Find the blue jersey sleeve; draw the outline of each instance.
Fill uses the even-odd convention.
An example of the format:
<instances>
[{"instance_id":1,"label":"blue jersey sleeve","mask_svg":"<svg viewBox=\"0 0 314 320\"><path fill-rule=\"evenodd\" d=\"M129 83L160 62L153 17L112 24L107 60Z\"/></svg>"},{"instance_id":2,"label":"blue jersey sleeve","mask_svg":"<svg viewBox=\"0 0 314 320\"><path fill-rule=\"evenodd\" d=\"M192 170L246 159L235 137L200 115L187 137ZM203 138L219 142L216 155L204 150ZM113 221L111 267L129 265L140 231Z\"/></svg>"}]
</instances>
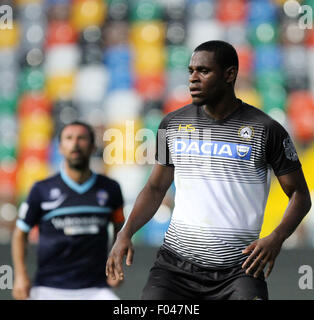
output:
<instances>
[{"instance_id":1,"label":"blue jersey sleeve","mask_svg":"<svg viewBox=\"0 0 314 320\"><path fill-rule=\"evenodd\" d=\"M18 228L25 232L29 232L32 228L33 227L38 224L41 216L42 211L40 205L40 194L38 184L34 184L26 200L21 205L19 209L18 219L17 220L16 224Z\"/></svg>"}]
</instances>

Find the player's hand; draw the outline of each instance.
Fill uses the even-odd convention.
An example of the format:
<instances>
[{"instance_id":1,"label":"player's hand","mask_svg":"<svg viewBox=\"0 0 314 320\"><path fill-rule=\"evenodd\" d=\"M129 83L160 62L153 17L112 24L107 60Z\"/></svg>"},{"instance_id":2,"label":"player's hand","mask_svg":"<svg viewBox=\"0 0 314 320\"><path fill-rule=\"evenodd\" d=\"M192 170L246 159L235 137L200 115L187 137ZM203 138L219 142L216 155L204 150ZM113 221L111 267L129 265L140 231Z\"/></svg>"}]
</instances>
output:
<instances>
[{"instance_id":1,"label":"player's hand","mask_svg":"<svg viewBox=\"0 0 314 320\"><path fill-rule=\"evenodd\" d=\"M28 298L29 296L31 285L31 283L29 277L26 275L16 275L14 282L12 293L13 298L17 300L24 300Z\"/></svg>"},{"instance_id":2,"label":"player's hand","mask_svg":"<svg viewBox=\"0 0 314 320\"><path fill-rule=\"evenodd\" d=\"M112 248L107 261L106 268L106 275L110 280L110 278L114 280L118 279L120 281L124 279L124 274L122 266L123 259L126 254L126 265L131 266L133 260L133 256L134 252L133 245L130 238L126 236L119 232L115 243Z\"/></svg>"},{"instance_id":3,"label":"player's hand","mask_svg":"<svg viewBox=\"0 0 314 320\"><path fill-rule=\"evenodd\" d=\"M276 258L280 251L283 241L274 231L268 236L257 240L253 242L242 251L243 254L249 254L248 258L245 261L242 266L243 269L246 269L246 274L252 274L256 278L259 276L268 263L268 267L265 276L266 279L271 272L273 268Z\"/></svg>"},{"instance_id":4,"label":"player's hand","mask_svg":"<svg viewBox=\"0 0 314 320\"><path fill-rule=\"evenodd\" d=\"M119 287L123 282L123 280L116 279L114 280L111 278L107 278L107 282L110 287L115 288Z\"/></svg>"}]
</instances>

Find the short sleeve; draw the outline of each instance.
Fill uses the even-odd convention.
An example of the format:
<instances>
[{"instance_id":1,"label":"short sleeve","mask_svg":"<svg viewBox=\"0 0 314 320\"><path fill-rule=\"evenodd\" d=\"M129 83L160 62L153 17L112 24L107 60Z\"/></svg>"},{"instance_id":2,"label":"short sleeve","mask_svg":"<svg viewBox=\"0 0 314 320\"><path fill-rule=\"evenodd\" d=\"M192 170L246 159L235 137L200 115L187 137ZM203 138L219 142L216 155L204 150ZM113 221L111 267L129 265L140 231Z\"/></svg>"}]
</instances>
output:
<instances>
[{"instance_id":1,"label":"short sleeve","mask_svg":"<svg viewBox=\"0 0 314 320\"><path fill-rule=\"evenodd\" d=\"M277 122L273 121L269 127L266 134L266 161L270 164L273 169L276 176L287 174L300 168L301 166L295 147L291 138L286 130Z\"/></svg>"},{"instance_id":2,"label":"short sleeve","mask_svg":"<svg viewBox=\"0 0 314 320\"><path fill-rule=\"evenodd\" d=\"M115 182L116 186L115 185L113 197L114 199L113 204L113 208L115 209L119 207L123 206L124 202L124 201L120 185L118 184L120 183Z\"/></svg>"},{"instance_id":3,"label":"short sleeve","mask_svg":"<svg viewBox=\"0 0 314 320\"><path fill-rule=\"evenodd\" d=\"M172 160L171 155L169 149L167 135L167 129L168 119L166 116L161 122L158 129L156 139L156 147L155 160L160 164L166 166L174 166Z\"/></svg>"},{"instance_id":4,"label":"short sleeve","mask_svg":"<svg viewBox=\"0 0 314 320\"><path fill-rule=\"evenodd\" d=\"M35 184L32 188L26 200L20 205L18 214L18 218L16 222L16 226L20 229L25 232L29 232L32 228L33 227L39 223L41 217L42 211L40 205L40 195L39 188L38 184Z\"/></svg>"},{"instance_id":5,"label":"short sleeve","mask_svg":"<svg viewBox=\"0 0 314 320\"><path fill-rule=\"evenodd\" d=\"M117 183L116 182L116 187L114 191L113 198L114 196L113 209L112 215L111 217L111 221L114 223L123 223L124 221L124 217L123 208L124 202L122 192L119 184Z\"/></svg>"}]
</instances>

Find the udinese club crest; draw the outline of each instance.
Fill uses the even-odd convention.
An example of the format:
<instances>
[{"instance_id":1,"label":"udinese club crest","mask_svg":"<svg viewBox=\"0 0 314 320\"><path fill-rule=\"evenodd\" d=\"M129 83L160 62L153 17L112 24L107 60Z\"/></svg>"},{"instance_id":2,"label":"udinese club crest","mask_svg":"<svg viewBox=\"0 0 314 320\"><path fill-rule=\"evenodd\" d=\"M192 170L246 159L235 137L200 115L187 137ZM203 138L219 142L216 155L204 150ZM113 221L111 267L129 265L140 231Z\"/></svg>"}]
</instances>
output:
<instances>
[{"instance_id":1,"label":"udinese club crest","mask_svg":"<svg viewBox=\"0 0 314 320\"><path fill-rule=\"evenodd\" d=\"M238 133L239 137L247 141L252 139L254 135L254 128L251 126L243 126L239 129Z\"/></svg>"}]
</instances>

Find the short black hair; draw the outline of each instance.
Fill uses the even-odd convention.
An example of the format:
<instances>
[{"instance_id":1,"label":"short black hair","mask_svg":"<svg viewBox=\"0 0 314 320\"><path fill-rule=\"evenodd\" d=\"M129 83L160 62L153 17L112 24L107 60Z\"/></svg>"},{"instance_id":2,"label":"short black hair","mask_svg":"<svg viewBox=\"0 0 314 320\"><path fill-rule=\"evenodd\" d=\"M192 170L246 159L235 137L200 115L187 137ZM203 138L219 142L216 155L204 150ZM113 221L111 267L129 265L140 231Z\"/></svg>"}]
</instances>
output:
<instances>
[{"instance_id":1,"label":"short black hair","mask_svg":"<svg viewBox=\"0 0 314 320\"><path fill-rule=\"evenodd\" d=\"M201 44L193 51L195 52L200 51L204 51L213 52L215 60L222 69L224 70L231 66L235 66L238 70L239 64L238 55L234 47L230 44L224 41L218 40L211 40L213 41L208 41Z\"/></svg>"},{"instance_id":2,"label":"short black hair","mask_svg":"<svg viewBox=\"0 0 314 320\"><path fill-rule=\"evenodd\" d=\"M84 122L80 121L74 121L64 125L62 129L60 131L58 136L59 142L61 141L62 131L63 133L64 129L68 127L68 126L77 125L82 126L86 128L88 132L90 137L90 141L93 146L95 143L95 134L93 128L88 124Z\"/></svg>"}]
</instances>

